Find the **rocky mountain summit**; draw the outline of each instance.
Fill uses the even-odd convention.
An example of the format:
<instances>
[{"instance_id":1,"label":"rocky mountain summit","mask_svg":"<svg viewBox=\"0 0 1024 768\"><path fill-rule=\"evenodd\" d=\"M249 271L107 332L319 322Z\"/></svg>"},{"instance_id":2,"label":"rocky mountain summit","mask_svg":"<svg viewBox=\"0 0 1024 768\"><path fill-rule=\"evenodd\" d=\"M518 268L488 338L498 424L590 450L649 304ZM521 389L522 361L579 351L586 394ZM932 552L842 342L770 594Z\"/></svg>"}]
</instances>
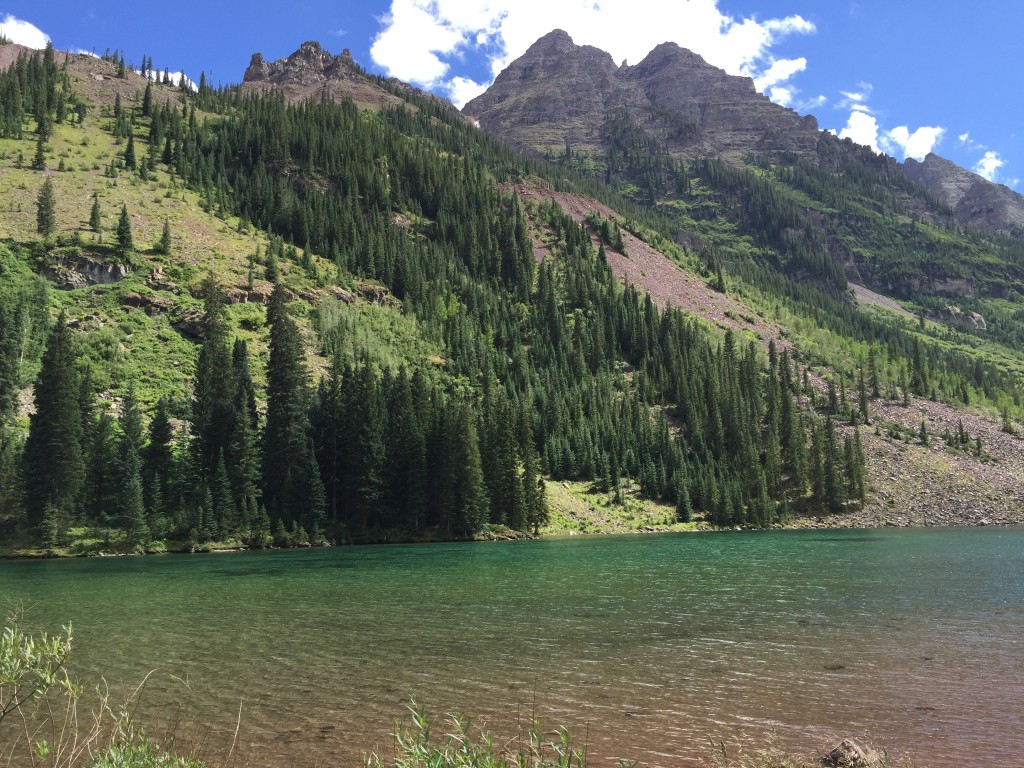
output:
<instances>
[{"instance_id":1,"label":"rocky mountain summit","mask_svg":"<svg viewBox=\"0 0 1024 768\"><path fill-rule=\"evenodd\" d=\"M333 99L349 98L362 108L377 109L406 103L393 91L402 91L447 104L447 102L395 79L386 80L368 75L353 59L348 48L337 55L332 54L315 41L306 41L288 57L270 62L266 61L261 53L254 53L243 77L242 90L261 93L272 89L282 91L291 103L320 98L325 92Z\"/></svg>"},{"instance_id":2,"label":"rocky mountain summit","mask_svg":"<svg viewBox=\"0 0 1024 768\"><path fill-rule=\"evenodd\" d=\"M751 78L732 76L704 61L700 56L669 42L658 46L638 65L616 65L609 54L594 47L577 45L565 31L556 30L542 37L497 77L488 91L466 104L463 113L478 121L482 128L520 149L542 154L561 151L566 146L588 150L603 148L608 124L621 114L629 114L642 126L671 123L666 133L671 148L684 156L716 155L737 158L749 153L789 152L808 157L816 152L819 131L815 117L803 117L757 93Z\"/></svg>"},{"instance_id":3,"label":"rocky mountain summit","mask_svg":"<svg viewBox=\"0 0 1024 768\"><path fill-rule=\"evenodd\" d=\"M910 158L905 161L903 168L904 173L910 180L924 188L941 202L953 209L958 223L979 229L1015 232L1024 231L1024 198L1003 185L996 184L931 152L920 162Z\"/></svg>"}]
</instances>

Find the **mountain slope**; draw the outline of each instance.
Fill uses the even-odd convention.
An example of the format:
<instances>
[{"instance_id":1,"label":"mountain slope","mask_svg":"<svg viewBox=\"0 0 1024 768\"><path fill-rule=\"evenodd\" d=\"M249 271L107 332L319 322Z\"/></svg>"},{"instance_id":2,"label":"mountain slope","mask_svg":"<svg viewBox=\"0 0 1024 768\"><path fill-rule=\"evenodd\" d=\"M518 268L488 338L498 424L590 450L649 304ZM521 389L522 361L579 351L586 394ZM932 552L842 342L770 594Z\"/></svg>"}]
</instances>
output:
<instances>
[{"instance_id":1,"label":"mountain slope","mask_svg":"<svg viewBox=\"0 0 1024 768\"><path fill-rule=\"evenodd\" d=\"M1019 236L1024 232L1024 198L1003 185L995 184L931 152L921 162L908 158L903 165L903 171L907 178L923 187L940 201L954 210L957 222L965 226L982 230L1015 233Z\"/></svg>"},{"instance_id":2,"label":"mountain slope","mask_svg":"<svg viewBox=\"0 0 1024 768\"><path fill-rule=\"evenodd\" d=\"M510 153L449 107L364 74L364 83L401 101L361 110L352 100L323 98L324 73L336 64L312 48L264 68L283 82L195 92L147 83L127 71L114 54L114 83L74 56L65 68L51 53L18 62L16 75L34 83L28 106L9 100L12 76L0 75L4 175L16 181L1 213L0 264L12 278L0 308L0 534L40 537L58 548L99 530L126 548L450 537L539 530L549 510L539 478L583 488L602 504L627 509L637 497L684 524L764 526L813 519L829 510L859 523L888 486L863 458L884 443L899 452L911 435L896 416L880 418L897 401L969 402L1012 428L1020 416L1020 353L935 324L860 310L788 226L769 228L774 209L810 216L793 202L804 177L776 201L776 166L694 164L701 171L671 205L648 206L577 173ZM33 381L77 386L81 487L45 497L49 474L29 466L32 483L19 489L20 437L46 428L48 406ZM967 416L947 452L967 465L1012 465L1010 439L980 442L983 428ZM27 310L64 309L78 364L34 376L45 361L46 323ZM279 97L303 77L292 59L325 63L309 99ZM54 190L56 227L39 227L44 188ZM133 247L112 231L120 210L134 234ZM926 429L909 456L929 456Z\"/></svg>"}]
</instances>

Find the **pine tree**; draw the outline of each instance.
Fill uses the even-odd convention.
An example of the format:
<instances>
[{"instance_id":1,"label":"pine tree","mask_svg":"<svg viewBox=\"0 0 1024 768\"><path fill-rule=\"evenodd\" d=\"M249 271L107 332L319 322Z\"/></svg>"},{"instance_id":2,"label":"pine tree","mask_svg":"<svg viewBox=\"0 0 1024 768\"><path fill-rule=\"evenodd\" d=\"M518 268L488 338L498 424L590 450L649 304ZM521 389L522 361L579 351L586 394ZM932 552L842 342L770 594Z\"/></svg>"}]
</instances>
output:
<instances>
[{"instance_id":1,"label":"pine tree","mask_svg":"<svg viewBox=\"0 0 1024 768\"><path fill-rule=\"evenodd\" d=\"M156 498L162 499L160 506L164 506L171 497L171 478L175 475L172 442L174 435L169 413L169 402L165 395L158 400L148 427L148 442L143 453L143 472L144 494L147 508L152 510L157 507Z\"/></svg>"},{"instance_id":2,"label":"pine tree","mask_svg":"<svg viewBox=\"0 0 1024 768\"><path fill-rule=\"evenodd\" d=\"M128 140L124 154L124 162L125 168L132 170L136 170L138 166L137 161L134 143L134 134L129 132Z\"/></svg>"},{"instance_id":3,"label":"pine tree","mask_svg":"<svg viewBox=\"0 0 1024 768\"><path fill-rule=\"evenodd\" d=\"M104 526L111 524L117 508L117 498L119 466L118 445L114 418L104 409L94 421L89 420L83 432L82 446L86 457L86 474L80 497L80 507L89 521L94 524Z\"/></svg>"},{"instance_id":4,"label":"pine tree","mask_svg":"<svg viewBox=\"0 0 1024 768\"><path fill-rule=\"evenodd\" d=\"M126 205L122 205L122 209L115 232L116 242L115 247L115 251L120 258L125 259L130 257L133 251L133 238L130 218L127 211Z\"/></svg>"},{"instance_id":5,"label":"pine tree","mask_svg":"<svg viewBox=\"0 0 1024 768\"><path fill-rule=\"evenodd\" d=\"M52 236L56 227L56 208L54 191L51 178L47 177L44 181L37 198L37 233L46 239Z\"/></svg>"},{"instance_id":6,"label":"pine tree","mask_svg":"<svg viewBox=\"0 0 1024 768\"><path fill-rule=\"evenodd\" d=\"M860 419L862 423L866 424L870 423L869 414L869 406L868 389L863 368L860 367L858 381L858 410L860 415Z\"/></svg>"},{"instance_id":7,"label":"pine tree","mask_svg":"<svg viewBox=\"0 0 1024 768\"><path fill-rule=\"evenodd\" d=\"M169 255L171 251L171 232L169 222L169 218L165 216L165 220L160 238L155 245L155 250L162 255Z\"/></svg>"},{"instance_id":8,"label":"pine tree","mask_svg":"<svg viewBox=\"0 0 1024 768\"><path fill-rule=\"evenodd\" d=\"M454 489L453 522L461 535L468 536L480 529L488 518L488 501L481 463L478 437L471 405L467 402L462 407L459 413L454 435L456 462L456 471Z\"/></svg>"},{"instance_id":9,"label":"pine tree","mask_svg":"<svg viewBox=\"0 0 1024 768\"><path fill-rule=\"evenodd\" d=\"M95 232L100 232L102 227L101 216L101 211L97 192L94 192L93 197L93 201L90 213L89 222L90 229Z\"/></svg>"},{"instance_id":10,"label":"pine tree","mask_svg":"<svg viewBox=\"0 0 1024 768\"><path fill-rule=\"evenodd\" d=\"M202 286L205 313L202 323L204 342L197 361L192 408L192 431L195 437L193 445L196 473L207 482L212 482L219 456L226 450L234 426L235 416L235 384L223 291L212 275L208 275Z\"/></svg>"},{"instance_id":11,"label":"pine tree","mask_svg":"<svg viewBox=\"0 0 1024 768\"><path fill-rule=\"evenodd\" d=\"M85 475L85 468L82 443L82 423L79 402L79 387L74 346L65 316L62 312L52 327L34 390L35 411L30 417L29 431L24 450L27 521L32 525L40 524L47 506L60 512L74 512Z\"/></svg>"},{"instance_id":12,"label":"pine tree","mask_svg":"<svg viewBox=\"0 0 1024 768\"><path fill-rule=\"evenodd\" d=\"M144 93L141 108L141 113L142 117L147 118L152 116L153 108L153 93L152 82L148 82ZM148 77L148 75L144 70L143 76Z\"/></svg>"},{"instance_id":13,"label":"pine tree","mask_svg":"<svg viewBox=\"0 0 1024 768\"><path fill-rule=\"evenodd\" d=\"M41 132L37 139L36 150L30 167L34 170L42 171L46 170L46 165L45 146L46 138Z\"/></svg>"},{"instance_id":14,"label":"pine tree","mask_svg":"<svg viewBox=\"0 0 1024 768\"><path fill-rule=\"evenodd\" d=\"M308 386L304 351L298 329L287 308L285 288L279 283L274 288L267 311L270 354L267 369L267 415L263 438L263 499L272 518L292 522L301 511L301 486L308 467L306 453L308 442Z\"/></svg>"},{"instance_id":15,"label":"pine tree","mask_svg":"<svg viewBox=\"0 0 1024 768\"><path fill-rule=\"evenodd\" d=\"M145 513L140 459L135 447L129 443L123 459L123 467L119 493L122 524L126 532L129 544L145 544L150 537L150 533Z\"/></svg>"}]
</instances>

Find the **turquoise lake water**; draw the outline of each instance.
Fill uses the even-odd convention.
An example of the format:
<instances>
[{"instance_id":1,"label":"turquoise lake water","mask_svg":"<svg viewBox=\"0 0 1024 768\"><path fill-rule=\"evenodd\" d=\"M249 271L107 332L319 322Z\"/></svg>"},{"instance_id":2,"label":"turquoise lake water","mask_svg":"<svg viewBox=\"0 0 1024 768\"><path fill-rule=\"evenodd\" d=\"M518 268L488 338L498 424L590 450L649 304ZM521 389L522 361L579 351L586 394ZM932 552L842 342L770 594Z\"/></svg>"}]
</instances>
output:
<instances>
[{"instance_id":1,"label":"turquoise lake water","mask_svg":"<svg viewBox=\"0 0 1024 768\"><path fill-rule=\"evenodd\" d=\"M241 710L235 765L359 765L368 750L390 755L393 725L412 697L438 715L455 708L506 740L536 715L550 728L565 724L576 734L596 767L629 757L651 766L697 766L712 737L763 743L770 731L798 752L825 750L842 736L853 736L940 768L977 764L1024 753L1024 528L673 534L571 538L539 541L346 548L301 551L0 563L0 601L26 608L30 626L54 630L69 622L75 627L75 673L92 681L101 675L118 691L134 686L152 671L139 710L155 733L184 713L179 729L216 761L226 755Z\"/></svg>"}]
</instances>

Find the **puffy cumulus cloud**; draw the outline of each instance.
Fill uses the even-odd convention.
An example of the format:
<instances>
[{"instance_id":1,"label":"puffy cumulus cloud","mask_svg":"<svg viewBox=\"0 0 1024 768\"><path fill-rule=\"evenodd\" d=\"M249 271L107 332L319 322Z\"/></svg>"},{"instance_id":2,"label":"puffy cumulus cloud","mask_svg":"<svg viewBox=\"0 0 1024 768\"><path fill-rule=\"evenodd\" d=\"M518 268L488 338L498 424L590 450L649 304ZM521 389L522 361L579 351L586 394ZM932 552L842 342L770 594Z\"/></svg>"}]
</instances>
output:
<instances>
[{"instance_id":1,"label":"puffy cumulus cloud","mask_svg":"<svg viewBox=\"0 0 1024 768\"><path fill-rule=\"evenodd\" d=\"M879 144L885 152L903 160L909 157L919 161L932 152L935 146L939 143L945 132L943 127L937 127L922 126L911 132L907 126L898 126L886 132L879 138Z\"/></svg>"},{"instance_id":2,"label":"puffy cumulus cloud","mask_svg":"<svg viewBox=\"0 0 1024 768\"><path fill-rule=\"evenodd\" d=\"M797 91L794 87L786 85L778 85L767 89L766 95L775 103L785 107L792 107L796 98Z\"/></svg>"},{"instance_id":3,"label":"puffy cumulus cloud","mask_svg":"<svg viewBox=\"0 0 1024 768\"><path fill-rule=\"evenodd\" d=\"M850 114L846 125L838 134L839 138L844 139L848 138L856 143L869 147L877 153L881 151L878 144L879 134L879 126L876 117L865 109L854 109Z\"/></svg>"},{"instance_id":4,"label":"puffy cumulus cloud","mask_svg":"<svg viewBox=\"0 0 1024 768\"><path fill-rule=\"evenodd\" d=\"M484 92L488 85L484 83L478 83L472 79L459 76L456 76L447 82L447 91L452 102L460 107L467 102Z\"/></svg>"},{"instance_id":5,"label":"puffy cumulus cloud","mask_svg":"<svg viewBox=\"0 0 1024 768\"><path fill-rule=\"evenodd\" d=\"M974 172L989 181L996 182L999 169L1005 165L1005 162L996 151L988 150L973 168Z\"/></svg>"},{"instance_id":6,"label":"puffy cumulus cloud","mask_svg":"<svg viewBox=\"0 0 1024 768\"><path fill-rule=\"evenodd\" d=\"M33 49L43 49L50 41L49 36L32 24L8 14L0 22L0 34L12 42Z\"/></svg>"},{"instance_id":7,"label":"puffy cumulus cloud","mask_svg":"<svg viewBox=\"0 0 1024 768\"><path fill-rule=\"evenodd\" d=\"M871 83L858 83L857 90L841 91L842 98L836 105L837 109L849 110L846 126L837 133L840 138L848 138L857 143L870 148L877 153L885 153L903 160L910 157L920 161L938 145L945 133L945 128L938 126L921 126L912 131L906 126L900 126L890 129L883 128L877 116L867 102L873 91Z\"/></svg>"},{"instance_id":8,"label":"puffy cumulus cloud","mask_svg":"<svg viewBox=\"0 0 1024 768\"><path fill-rule=\"evenodd\" d=\"M453 54L465 42L464 31L456 28L443 18L436 15L437 5L419 0L392 0L390 11L382 20L386 30L376 37L371 47L371 56L375 62L384 67L390 76L428 87L436 86L448 72L450 65L440 57Z\"/></svg>"},{"instance_id":9,"label":"puffy cumulus cloud","mask_svg":"<svg viewBox=\"0 0 1024 768\"><path fill-rule=\"evenodd\" d=\"M670 40L695 52L733 75L747 75L759 80L771 74L762 87L779 86L807 65L803 59L776 60L771 54L772 46L789 35L813 33L815 25L800 16L763 20L730 17L719 10L717 0L692 0L668 4L658 0L538 0L392 0L387 14L380 19L382 27L371 48L371 59L388 74L422 86L446 91L459 104L473 89L468 87L467 70L463 67L466 57L482 60L492 79L540 37L556 28L565 29L579 45L593 45L609 52L616 61L638 62L657 45Z\"/></svg>"}]
</instances>

